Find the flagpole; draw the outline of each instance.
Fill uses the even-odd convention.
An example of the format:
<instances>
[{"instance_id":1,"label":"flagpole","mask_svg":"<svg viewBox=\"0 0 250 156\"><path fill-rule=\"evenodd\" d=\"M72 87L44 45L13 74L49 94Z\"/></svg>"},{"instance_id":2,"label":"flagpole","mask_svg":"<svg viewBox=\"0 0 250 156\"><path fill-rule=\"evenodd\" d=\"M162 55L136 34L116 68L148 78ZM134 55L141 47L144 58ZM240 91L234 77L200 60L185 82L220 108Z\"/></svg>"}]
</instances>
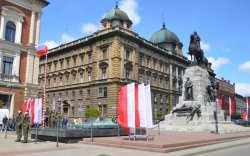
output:
<instances>
[{"instance_id":1,"label":"flagpole","mask_svg":"<svg viewBox=\"0 0 250 156\"><path fill-rule=\"evenodd\" d=\"M247 126L248 128L248 106L249 108L248 101L248 97L246 97L246 102L247 106L246 115Z\"/></svg>"},{"instance_id":2,"label":"flagpole","mask_svg":"<svg viewBox=\"0 0 250 156\"><path fill-rule=\"evenodd\" d=\"M45 119L46 105L46 89L47 75L47 62L48 62L47 58L47 54L46 52L45 59L45 65L44 80L44 87L43 102L43 112L42 116L43 114L42 121L43 123L42 124L45 128Z\"/></svg>"}]
</instances>

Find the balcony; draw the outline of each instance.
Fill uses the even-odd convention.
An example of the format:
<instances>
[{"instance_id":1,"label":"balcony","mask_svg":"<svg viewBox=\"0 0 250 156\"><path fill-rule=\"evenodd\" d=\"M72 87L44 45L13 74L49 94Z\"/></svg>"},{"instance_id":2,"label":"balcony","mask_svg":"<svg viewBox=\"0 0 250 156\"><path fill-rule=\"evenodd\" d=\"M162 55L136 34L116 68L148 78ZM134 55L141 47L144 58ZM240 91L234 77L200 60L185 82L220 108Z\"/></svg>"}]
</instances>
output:
<instances>
[{"instance_id":1,"label":"balcony","mask_svg":"<svg viewBox=\"0 0 250 156\"><path fill-rule=\"evenodd\" d=\"M0 73L0 81L12 82L19 83L19 76L13 75L7 75Z\"/></svg>"}]
</instances>

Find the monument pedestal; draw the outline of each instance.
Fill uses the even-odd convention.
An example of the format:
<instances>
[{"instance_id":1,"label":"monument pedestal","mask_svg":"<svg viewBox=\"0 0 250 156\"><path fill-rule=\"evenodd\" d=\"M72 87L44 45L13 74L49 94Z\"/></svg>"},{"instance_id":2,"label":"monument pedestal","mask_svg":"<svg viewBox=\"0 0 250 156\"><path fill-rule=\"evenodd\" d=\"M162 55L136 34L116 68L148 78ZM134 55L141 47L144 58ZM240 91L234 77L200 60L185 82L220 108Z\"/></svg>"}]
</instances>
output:
<instances>
[{"instance_id":1,"label":"monument pedestal","mask_svg":"<svg viewBox=\"0 0 250 156\"><path fill-rule=\"evenodd\" d=\"M165 131L182 131L211 132L215 132L215 123L214 114L217 104L217 109L218 129L219 133L235 132L244 131L250 131L250 129L242 126L236 125L231 121L230 117L226 116L224 112L216 102L209 102L207 96L208 98L206 87L211 84L207 70L198 66L193 66L187 68L183 77L184 82L182 92L182 97L180 97L179 102L173 110L181 110L181 111L174 111L176 113L172 113L165 116L165 120L160 123L160 130ZM184 85L187 78L191 79L193 86L193 100L185 100L185 87ZM200 113L195 113L191 118L190 111L182 111L182 110L187 110L190 108L194 108L198 106Z\"/></svg>"}]
</instances>

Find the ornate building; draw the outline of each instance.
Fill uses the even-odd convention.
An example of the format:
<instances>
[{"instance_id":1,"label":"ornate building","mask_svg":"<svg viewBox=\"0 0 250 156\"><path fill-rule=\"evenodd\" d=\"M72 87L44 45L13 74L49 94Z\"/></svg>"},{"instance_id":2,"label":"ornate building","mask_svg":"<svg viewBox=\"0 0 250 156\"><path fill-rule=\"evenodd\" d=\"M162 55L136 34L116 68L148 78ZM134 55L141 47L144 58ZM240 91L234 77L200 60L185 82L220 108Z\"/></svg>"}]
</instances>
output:
<instances>
[{"instance_id":1,"label":"ornate building","mask_svg":"<svg viewBox=\"0 0 250 156\"><path fill-rule=\"evenodd\" d=\"M24 99L28 97L37 97L38 89L39 89L38 82L39 57L36 56L35 44L39 44L40 22L42 8L48 5L48 2L45 0L0 0L0 13L1 11L0 20L0 108L9 108L11 117L15 111L16 114L18 107L19 109Z\"/></svg>"},{"instance_id":2,"label":"ornate building","mask_svg":"<svg viewBox=\"0 0 250 156\"><path fill-rule=\"evenodd\" d=\"M118 89L125 84L133 82L140 83L151 84L152 94L152 100L153 116L155 117L158 112L165 114L170 111L177 102L181 92L182 76L185 69L190 63L182 54L182 44L174 33L165 28L165 25L158 31L154 33L149 41L141 37L136 33L131 30L132 22L126 13L122 11L117 7L106 13L105 17L101 21L102 29L96 32L91 35L60 46L50 50L48 56L48 67L47 90L46 95L48 108L54 110L61 107L66 114L71 118L82 116L87 108L92 107L98 107L103 116L117 116L118 93ZM41 57L40 62L39 78L40 88L40 96L43 96L44 73L45 63L45 57Z\"/></svg>"}]
</instances>

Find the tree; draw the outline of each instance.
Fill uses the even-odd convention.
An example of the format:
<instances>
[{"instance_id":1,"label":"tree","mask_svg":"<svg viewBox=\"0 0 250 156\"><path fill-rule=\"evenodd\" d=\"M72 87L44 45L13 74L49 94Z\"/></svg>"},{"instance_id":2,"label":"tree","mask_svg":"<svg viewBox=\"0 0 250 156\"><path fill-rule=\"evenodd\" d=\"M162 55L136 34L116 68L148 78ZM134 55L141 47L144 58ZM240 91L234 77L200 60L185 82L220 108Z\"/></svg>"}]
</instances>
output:
<instances>
[{"instance_id":1,"label":"tree","mask_svg":"<svg viewBox=\"0 0 250 156\"><path fill-rule=\"evenodd\" d=\"M85 112L85 117L88 117L86 118L91 117L97 117L101 115L99 114L101 114L99 110L95 108L88 108Z\"/></svg>"}]
</instances>

